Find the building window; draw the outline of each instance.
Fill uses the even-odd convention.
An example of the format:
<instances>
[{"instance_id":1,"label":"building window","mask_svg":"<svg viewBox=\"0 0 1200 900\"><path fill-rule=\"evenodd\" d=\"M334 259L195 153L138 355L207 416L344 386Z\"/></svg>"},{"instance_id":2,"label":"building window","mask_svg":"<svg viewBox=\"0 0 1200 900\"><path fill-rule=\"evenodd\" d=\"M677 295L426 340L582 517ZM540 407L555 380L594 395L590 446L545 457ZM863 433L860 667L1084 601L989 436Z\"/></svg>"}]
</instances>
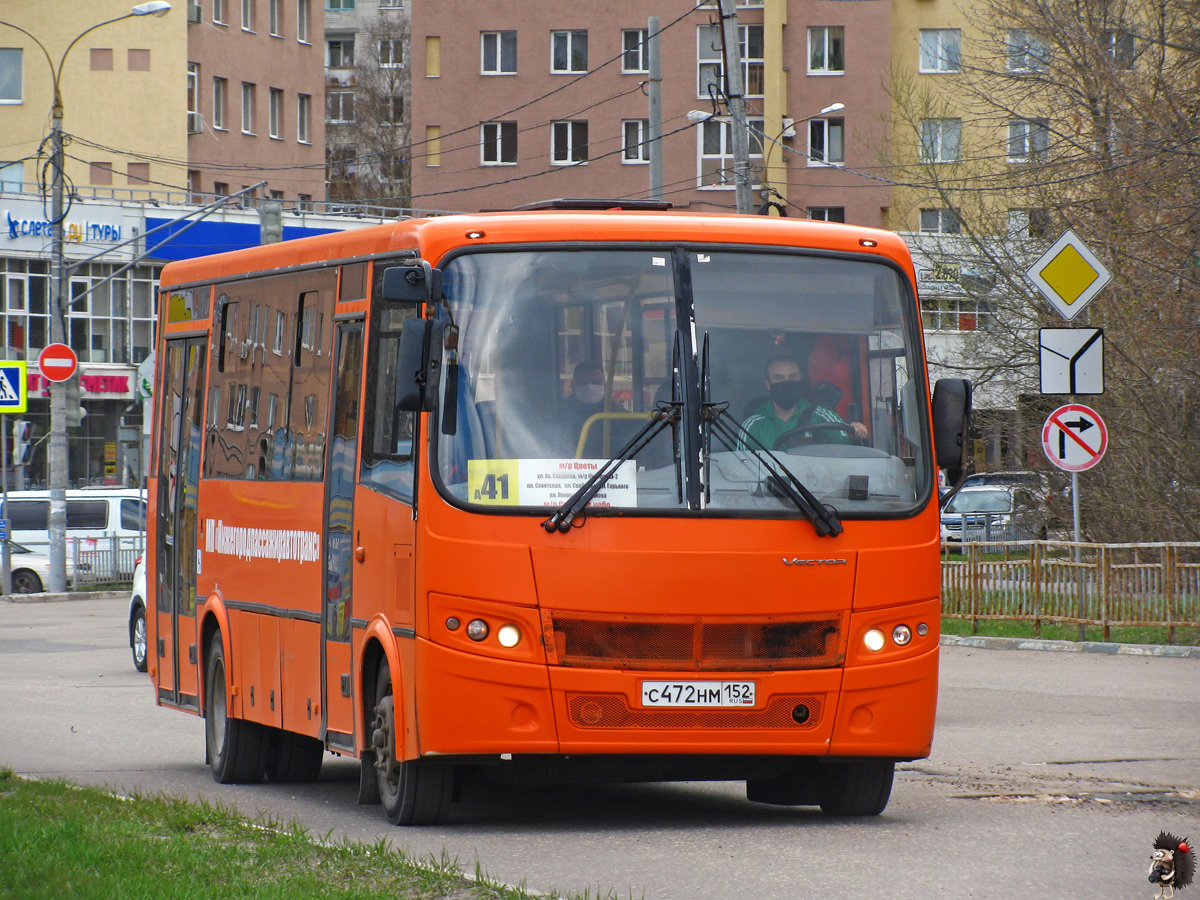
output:
<instances>
[{"instance_id":1,"label":"building window","mask_svg":"<svg viewBox=\"0 0 1200 900\"><path fill-rule=\"evenodd\" d=\"M325 9L331 11L351 11L355 10L355 0L326 0Z\"/></svg>"},{"instance_id":2,"label":"building window","mask_svg":"<svg viewBox=\"0 0 1200 900\"><path fill-rule=\"evenodd\" d=\"M426 36L425 40L426 50L425 56L426 60L426 67L425 76L431 78L436 77L440 77L441 65L441 49L440 36Z\"/></svg>"},{"instance_id":3,"label":"building window","mask_svg":"<svg viewBox=\"0 0 1200 900\"><path fill-rule=\"evenodd\" d=\"M219 130L226 130L227 79L214 77L213 81L212 128Z\"/></svg>"},{"instance_id":4,"label":"building window","mask_svg":"<svg viewBox=\"0 0 1200 900\"><path fill-rule=\"evenodd\" d=\"M920 232L931 234L959 234L961 230L960 218L955 210L944 208L928 208L920 210Z\"/></svg>"},{"instance_id":5,"label":"building window","mask_svg":"<svg viewBox=\"0 0 1200 900\"><path fill-rule=\"evenodd\" d=\"M403 66L403 41L399 39L384 39L379 42L379 64L381 68L397 68Z\"/></svg>"},{"instance_id":6,"label":"building window","mask_svg":"<svg viewBox=\"0 0 1200 900\"><path fill-rule=\"evenodd\" d=\"M142 48L129 48L127 52L127 67L128 71L150 71L150 50Z\"/></svg>"},{"instance_id":7,"label":"building window","mask_svg":"<svg viewBox=\"0 0 1200 900\"><path fill-rule=\"evenodd\" d=\"M255 21L255 4L256 0L241 0L241 26L244 31L254 31Z\"/></svg>"},{"instance_id":8,"label":"building window","mask_svg":"<svg viewBox=\"0 0 1200 900\"><path fill-rule=\"evenodd\" d=\"M845 163L844 148L844 119L839 117L826 119L812 119L809 124L809 150L808 165L840 165Z\"/></svg>"},{"instance_id":9,"label":"building window","mask_svg":"<svg viewBox=\"0 0 1200 900\"><path fill-rule=\"evenodd\" d=\"M326 123L331 124L346 124L355 122L355 92L351 89L341 91L328 91L327 96L327 108Z\"/></svg>"},{"instance_id":10,"label":"building window","mask_svg":"<svg viewBox=\"0 0 1200 900\"><path fill-rule=\"evenodd\" d=\"M7 163L0 163L0 191L16 193L22 192L23 188L24 171L22 161Z\"/></svg>"},{"instance_id":11,"label":"building window","mask_svg":"<svg viewBox=\"0 0 1200 900\"><path fill-rule=\"evenodd\" d=\"M272 36L282 37L282 19L280 6L281 0L268 0L269 14L269 31Z\"/></svg>"},{"instance_id":12,"label":"building window","mask_svg":"<svg viewBox=\"0 0 1200 900\"><path fill-rule=\"evenodd\" d=\"M648 119L623 120L623 149L622 162L626 164L640 164L649 162L650 154L648 129L649 123Z\"/></svg>"},{"instance_id":13,"label":"building window","mask_svg":"<svg viewBox=\"0 0 1200 900\"><path fill-rule=\"evenodd\" d=\"M378 8L383 9L404 9L404 0L379 0Z\"/></svg>"},{"instance_id":14,"label":"building window","mask_svg":"<svg viewBox=\"0 0 1200 900\"><path fill-rule=\"evenodd\" d=\"M282 139L283 117L283 89L270 88L269 93L269 136L274 139Z\"/></svg>"},{"instance_id":15,"label":"building window","mask_svg":"<svg viewBox=\"0 0 1200 900\"><path fill-rule=\"evenodd\" d=\"M511 75L517 73L517 31L481 32L481 75Z\"/></svg>"},{"instance_id":16,"label":"building window","mask_svg":"<svg viewBox=\"0 0 1200 900\"><path fill-rule=\"evenodd\" d=\"M698 26L697 60L698 64L698 96L707 98L715 93L720 94L724 92L724 79L721 30L719 25ZM762 25L739 25L739 40L742 62L743 90L746 97L762 97L764 89L764 50Z\"/></svg>"},{"instance_id":17,"label":"building window","mask_svg":"<svg viewBox=\"0 0 1200 900\"><path fill-rule=\"evenodd\" d=\"M297 209L303 212L308 212L313 210L313 204L312 195L302 193L297 196Z\"/></svg>"},{"instance_id":18,"label":"building window","mask_svg":"<svg viewBox=\"0 0 1200 900\"><path fill-rule=\"evenodd\" d=\"M113 71L113 50L110 48L91 48L89 56L90 71Z\"/></svg>"},{"instance_id":19,"label":"building window","mask_svg":"<svg viewBox=\"0 0 1200 900\"><path fill-rule=\"evenodd\" d=\"M920 124L921 136L921 161L925 163L956 163L960 157L961 119L923 119Z\"/></svg>"},{"instance_id":20,"label":"building window","mask_svg":"<svg viewBox=\"0 0 1200 900\"><path fill-rule=\"evenodd\" d=\"M843 74L845 70L844 55L844 27L840 26L835 27L821 26L808 28L809 48L809 61L808 70L809 74Z\"/></svg>"},{"instance_id":21,"label":"building window","mask_svg":"<svg viewBox=\"0 0 1200 900\"><path fill-rule=\"evenodd\" d=\"M186 86L187 107L188 113L194 113L199 112L199 65L194 63L188 63L187 67Z\"/></svg>"},{"instance_id":22,"label":"building window","mask_svg":"<svg viewBox=\"0 0 1200 900\"><path fill-rule=\"evenodd\" d=\"M1129 70L1133 68L1135 60L1135 37L1131 32L1116 30L1106 30L1102 35L1102 46L1106 53L1113 61L1115 68L1122 70Z\"/></svg>"},{"instance_id":23,"label":"building window","mask_svg":"<svg viewBox=\"0 0 1200 900\"><path fill-rule=\"evenodd\" d=\"M255 84L242 83L241 127L242 133L253 135L255 124L254 117L255 95Z\"/></svg>"},{"instance_id":24,"label":"building window","mask_svg":"<svg viewBox=\"0 0 1200 900\"><path fill-rule=\"evenodd\" d=\"M404 101L402 95L392 95L387 100L384 107L384 114L385 118L382 124L388 126L397 126L403 124L404 120Z\"/></svg>"},{"instance_id":25,"label":"building window","mask_svg":"<svg viewBox=\"0 0 1200 900\"><path fill-rule=\"evenodd\" d=\"M149 184L149 163L141 163L129 162L127 165L127 180L128 184L132 185Z\"/></svg>"},{"instance_id":26,"label":"building window","mask_svg":"<svg viewBox=\"0 0 1200 900\"><path fill-rule=\"evenodd\" d=\"M551 72L574 74L587 72L588 62L588 35L586 30L574 30L570 31L551 31Z\"/></svg>"},{"instance_id":27,"label":"building window","mask_svg":"<svg viewBox=\"0 0 1200 900\"><path fill-rule=\"evenodd\" d=\"M310 142L311 96L306 94L297 94L297 142L306 144Z\"/></svg>"},{"instance_id":28,"label":"building window","mask_svg":"<svg viewBox=\"0 0 1200 900\"><path fill-rule=\"evenodd\" d=\"M213 187L213 192L215 196L229 196L229 187L228 183L218 182L214 182Z\"/></svg>"},{"instance_id":29,"label":"building window","mask_svg":"<svg viewBox=\"0 0 1200 900\"><path fill-rule=\"evenodd\" d=\"M9 104L18 104L23 102L23 50L19 48L0 48L0 103Z\"/></svg>"},{"instance_id":30,"label":"building window","mask_svg":"<svg viewBox=\"0 0 1200 900\"><path fill-rule=\"evenodd\" d=\"M623 29L622 34L622 73L647 73L649 69L648 50L646 45L648 33L647 29Z\"/></svg>"},{"instance_id":31,"label":"building window","mask_svg":"<svg viewBox=\"0 0 1200 900\"><path fill-rule=\"evenodd\" d=\"M297 40L302 43L309 43L310 15L310 8L309 4L310 0L297 0Z\"/></svg>"},{"instance_id":32,"label":"building window","mask_svg":"<svg viewBox=\"0 0 1200 900\"><path fill-rule=\"evenodd\" d=\"M555 165L569 165L586 163L588 159L588 120L574 120L572 121L560 121L551 123L551 162Z\"/></svg>"},{"instance_id":33,"label":"building window","mask_svg":"<svg viewBox=\"0 0 1200 900\"><path fill-rule=\"evenodd\" d=\"M89 164L89 180L92 185L112 185L113 167L112 162L95 162Z\"/></svg>"},{"instance_id":34,"label":"building window","mask_svg":"<svg viewBox=\"0 0 1200 900\"><path fill-rule=\"evenodd\" d=\"M1023 163L1046 160L1048 156L1049 134L1048 119L1019 119L1008 122L1008 163Z\"/></svg>"},{"instance_id":35,"label":"building window","mask_svg":"<svg viewBox=\"0 0 1200 900\"><path fill-rule=\"evenodd\" d=\"M332 68L351 68L354 64L354 37L339 37L327 40L327 67Z\"/></svg>"},{"instance_id":36,"label":"building window","mask_svg":"<svg viewBox=\"0 0 1200 900\"><path fill-rule=\"evenodd\" d=\"M807 217L812 220L818 220L845 223L845 207L808 207L807 212Z\"/></svg>"},{"instance_id":37,"label":"building window","mask_svg":"<svg viewBox=\"0 0 1200 900\"><path fill-rule=\"evenodd\" d=\"M1047 71L1049 57L1049 48L1047 42L1040 36L1030 31L1019 29L1010 29L1007 35L1006 46L1007 70L1013 73L1033 73Z\"/></svg>"},{"instance_id":38,"label":"building window","mask_svg":"<svg viewBox=\"0 0 1200 900\"><path fill-rule=\"evenodd\" d=\"M986 300L968 296L939 296L925 289L922 293L921 301L923 330L928 331L953 332L969 332L993 327L992 313ZM963 273L964 281L970 277Z\"/></svg>"},{"instance_id":39,"label":"building window","mask_svg":"<svg viewBox=\"0 0 1200 900\"><path fill-rule=\"evenodd\" d=\"M513 121L489 122L481 124L481 161L483 165L512 165L517 163L517 124L514 120ZM439 145L440 143L440 127L439 129Z\"/></svg>"},{"instance_id":40,"label":"building window","mask_svg":"<svg viewBox=\"0 0 1200 900\"><path fill-rule=\"evenodd\" d=\"M708 119L700 125L699 187L715 187L732 188L734 184L734 160L731 123L726 119ZM752 118L748 120L749 130L749 156L751 160L761 160L763 155L760 135L766 126L761 118ZM759 165L755 171L762 171Z\"/></svg>"},{"instance_id":41,"label":"building window","mask_svg":"<svg viewBox=\"0 0 1200 900\"><path fill-rule=\"evenodd\" d=\"M214 24L227 24L226 13L226 0L212 0L212 20Z\"/></svg>"},{"instance_id":42,"label":"building window","mask_svg":"<svg viewBox=\"0 0 1200 900\"><path fill-rule=\"evenodd\" d=\"M1008 214L1009 220L1009 236L1016 239L1033 238L1043 238L1047 235L1049 228L1049 217L1046 209L1032 208L1034 209L1010 209Z\"/></svg>"},{"instance_id":43,"label":"building window","mask_svg":"<svg viewBox=\"0 0 1200 900\"><path fill-rule=\"evenodd\" d=\"M957 29L921 29L919 41L919 71L923 73L956 73L961 71L961 31Z\"/></svg>"},{"instance_id":44,"label":"building window","mask_svg":"<svg viewBox=\"0 0 1200 900\"><path fill-rule=\"evenodd\" d=\"M426 166L440 166L441 158L441 125L428 125L425 130L425 152Z\"/></svg>"}]
</instances>

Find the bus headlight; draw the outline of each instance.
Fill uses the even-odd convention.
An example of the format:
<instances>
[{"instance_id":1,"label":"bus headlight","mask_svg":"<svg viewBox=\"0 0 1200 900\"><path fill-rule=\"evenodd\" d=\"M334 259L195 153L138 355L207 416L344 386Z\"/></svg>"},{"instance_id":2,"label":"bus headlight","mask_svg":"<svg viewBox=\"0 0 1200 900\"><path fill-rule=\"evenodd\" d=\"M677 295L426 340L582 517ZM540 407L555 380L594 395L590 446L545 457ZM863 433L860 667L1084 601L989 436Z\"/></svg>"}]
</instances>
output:
<instances>
[{"instance_id":1,"label":"bus headlight","mask_svg":"<svg viewBox=\"0 0 1200 900\"><path fill-rule=\"evenodd\" d=\"M506 624L499 629L497 633L497 639L501 646L507 648L511 648L515 646L519 643L521 637L519 629L515 626L510 624Z\"/></svg>"},{"instance_id":2,"label":"bus headlight","mask_svg":"<svg viewBox=\"0 0 1200 900\"><path fill-rule=\"evenodd\" d=\"M466 634L472 640L478 642L483 641L489 635L489 628L486 622L481 619L473 619L468 624L466 628Z\"/></svg>"},{"instance_id":3,"label":"bus headlight","mask_svg":"<svg viewBox=\"0 0 1200 900\"><path fill-rule=\"evenodd\" d=\"M871 629L864 634L863 641L868 651L873 652L877 652L883 648L885 644L885 636L883 632L877 629Z\"/></svg>"}]
</instances>

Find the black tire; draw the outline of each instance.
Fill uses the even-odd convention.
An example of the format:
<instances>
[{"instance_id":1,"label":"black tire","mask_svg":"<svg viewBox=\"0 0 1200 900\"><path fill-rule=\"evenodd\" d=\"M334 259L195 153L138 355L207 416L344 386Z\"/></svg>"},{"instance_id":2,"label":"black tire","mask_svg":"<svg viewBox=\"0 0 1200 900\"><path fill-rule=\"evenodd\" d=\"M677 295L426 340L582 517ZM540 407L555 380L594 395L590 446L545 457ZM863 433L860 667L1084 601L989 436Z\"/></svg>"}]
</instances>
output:
<instances>
[{"instance_id":1,"label":"black tire","mask_svg":"<svg viewBox=\"0 0 1200 900\"><path fill-rule=\"evenodd\" d=\"M269 744L265 774L268 780L278 783L294 783L311 782L319 779L325 748L323 742L318 739L272 727L269 731Z\"/></svg>"},{"instance_id":2,"label":"black tire","mask_svg":"<svg viewBox=\"0 0 1200 900\"><path fill-rule=\"evenodd\" d=\"M147 636L145 607L139 603L132 613L129 627L131 651L134 665L136 670L143 673L147 671Z\"/></svg>"},{"instance_id":3,"label":"black tire","mask_svg":"<svg viewBox=\"0 0 1200 900\"><path fill-rule=\"evenodd\" d=\"M813 773L813 788L822 811L827 815L838 816L871 816L880 814L886 808L893 784L895 764L892 759L869 759L864 760L830 763L816 766Z\"/></svg>"},{"instance_id":4,"label":"black tire","mask_svg":"<svg viewBox=\"0 0 1200 900\"><path fill-rule=\"evenodd\" d=\"M11 573L12 590L14 594L21 594L42 593L44 589L40 577L30 569L19 569Z\"/></svg>"},{"instance_id":5,"label":"black tire","mask_svg":"<svg viewBox=\"0 0 1200 900\"><path fill-rule=\"evenodd\" d=\"M205 732L207 755L214 780L222 784L259 782L263 776L266 764L267 732L260 724L231 717L229 713L225 679L226 668L221 633L216 631L212 637L205 667Z\"/></svg>"},{"instance_id":6,"label":"black tire","mask_svg":"<svg viewBox=\"0 0 1200 900\"><path fill-rule=\"evenodd\" d=\"M396 761L396 741L397 731L392 683L389 669L385 660L380 666L376 681L372 739L375 750L375 768L381 802L386 816L393 825L404 826L441 824L447 818L453 797L455 770L453 766L421 761Z\"/></svg>"}]
</instances>

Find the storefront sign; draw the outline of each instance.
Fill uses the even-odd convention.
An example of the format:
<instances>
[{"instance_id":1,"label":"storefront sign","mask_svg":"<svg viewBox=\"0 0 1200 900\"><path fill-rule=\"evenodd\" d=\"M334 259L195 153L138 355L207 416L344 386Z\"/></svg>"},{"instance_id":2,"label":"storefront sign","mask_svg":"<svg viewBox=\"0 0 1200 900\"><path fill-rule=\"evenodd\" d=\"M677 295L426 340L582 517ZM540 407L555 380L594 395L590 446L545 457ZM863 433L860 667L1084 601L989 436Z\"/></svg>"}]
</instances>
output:
<instances>
[{"instance_id":1,"label":"storefront sign","mask_svg":"<svg viewBox=\"0 0 1200 900\"><path fill-rule=\"evenodd\" d=\"M112 372L96 371L83 364L79 378L83 400L113 400L136 399L135 370L130 367L119 367L120 371ZM32 396L47 396L52 382L39 372L29 372L27 376L27 391Z\"/></svg>"},{"instance_id":2,"label":"storefront sign","mask_svg":"<svg viewBox=\"0 0 1200 900\"><path fill-rule=\"evenodd\" d=\"M76 201L68 212L63 227L64 251L69 256L89 255L133 237L136 232L126 225L126 211L120 207L95 204L86 204ZM52 238L52 226L48 216L48 207L39 200L13 198L0 205L0 248L4 251L18 250L45 252ZM141 219L140 211L133 219L134 224Z\"/></svg>"}]
</instances>

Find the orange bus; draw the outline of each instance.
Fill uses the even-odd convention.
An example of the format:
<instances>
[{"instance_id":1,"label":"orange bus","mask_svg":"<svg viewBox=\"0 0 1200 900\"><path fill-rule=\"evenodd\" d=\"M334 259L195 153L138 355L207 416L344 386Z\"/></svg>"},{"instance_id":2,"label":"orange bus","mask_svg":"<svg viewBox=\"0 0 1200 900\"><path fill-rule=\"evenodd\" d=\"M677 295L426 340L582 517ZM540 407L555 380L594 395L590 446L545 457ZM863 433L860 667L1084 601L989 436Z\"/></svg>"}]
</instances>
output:
<instances>
[{"instance_id":1,"label":"orange bus","mask_svg":"<svg viewBox=\"0 0 1200 900\"><path fill-rule=\"evenodd\" d=\"M888 804L895 763L930 753L937 690L940 586L937 467L961 471L971 388L965 381L940 381L930 403L912 259L896 234L825 222L673 212L650 203L555 201L512 212L413 219L174 263L162 270L148 548L150 670L158 703L205 717L206 758L218 783L314 780L327 751L361 760L360 801L380 803L394 824L432 824L446 819L467 766L498 780L744 780L751 802L820 806L827 814L876 815Z\"/></svg>"}]
</instances>

